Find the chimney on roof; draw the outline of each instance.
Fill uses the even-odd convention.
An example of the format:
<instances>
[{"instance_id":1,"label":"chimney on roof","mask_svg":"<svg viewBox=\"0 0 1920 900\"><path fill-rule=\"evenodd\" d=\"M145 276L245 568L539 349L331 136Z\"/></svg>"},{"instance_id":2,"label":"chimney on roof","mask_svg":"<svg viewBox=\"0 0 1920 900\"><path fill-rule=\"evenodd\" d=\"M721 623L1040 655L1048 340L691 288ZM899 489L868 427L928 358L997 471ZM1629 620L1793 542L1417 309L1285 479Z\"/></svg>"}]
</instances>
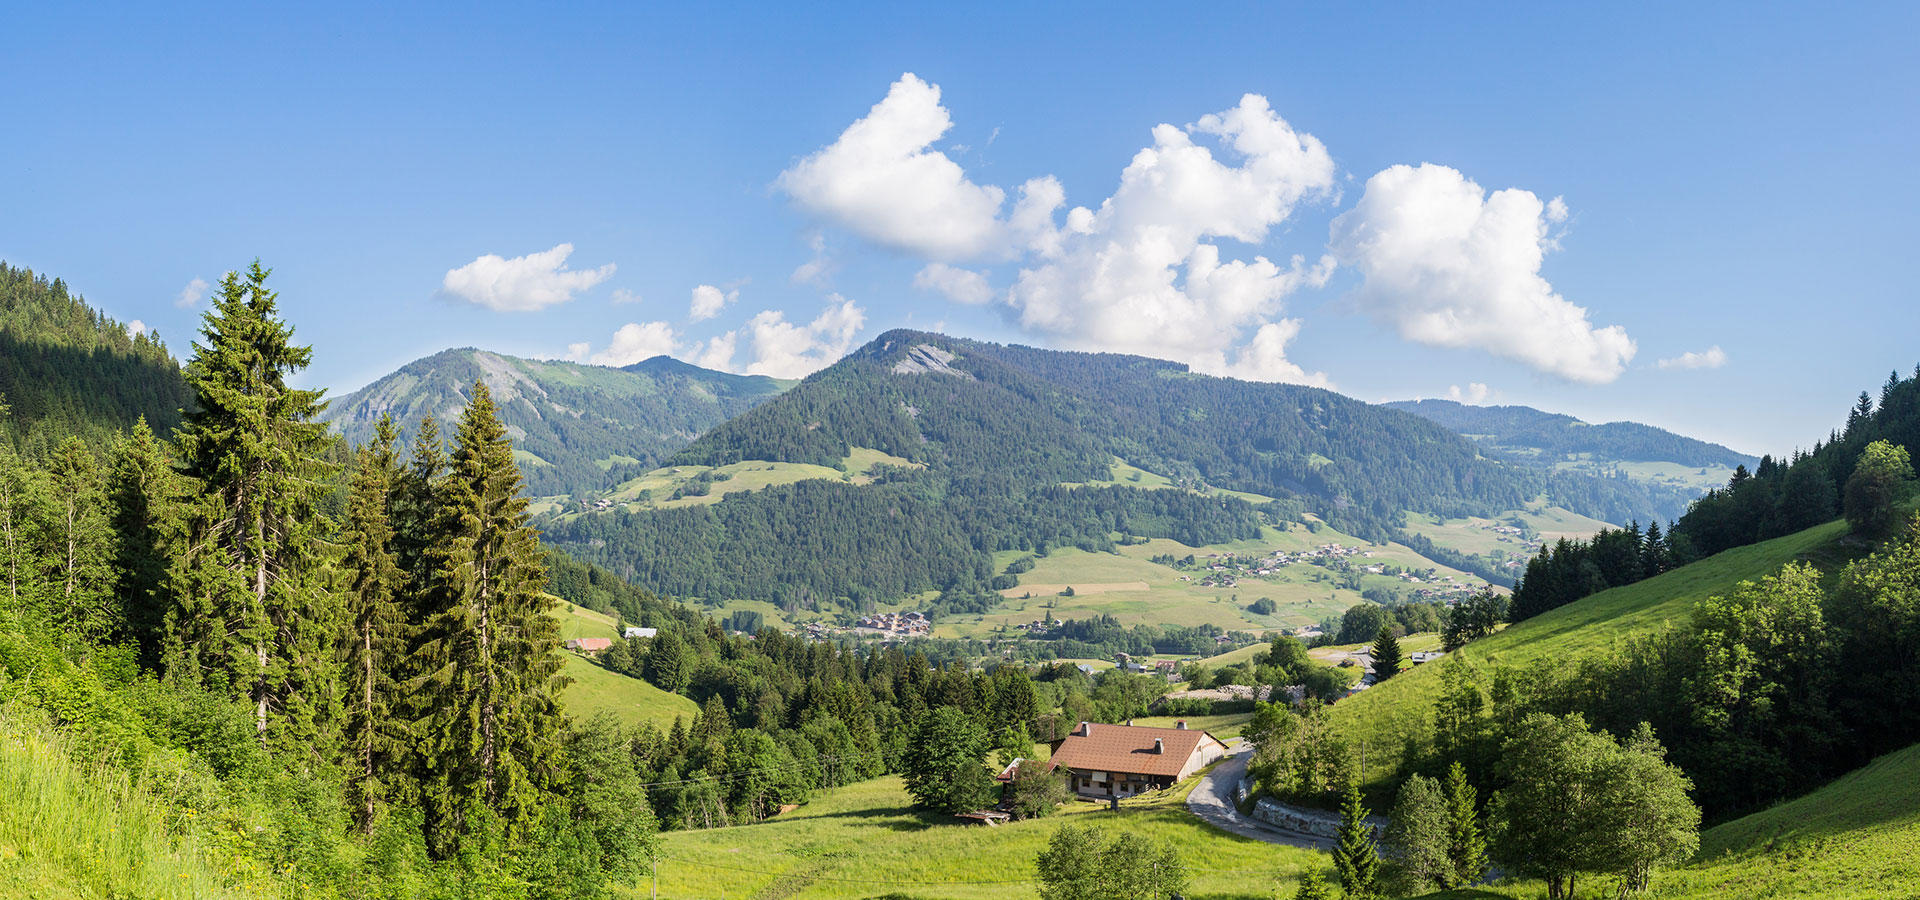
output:
<instances>
[{"instance_id":1,"label":"chimney on roof","mask_svg":"<svg viewBox=\"0 0 1920 900\"><path fill-rule=\"evenodd\" d=\"M1162 739L1156 738L1154 741L1154 747L1153 752L1156 754L1160 754L1164 753L1164 748Z\"/></svg>"},{"instance_id":2,"label":"chimney on roof","mask_svg":"<svg viewBox=\"0 0 1920 900\"><path fill-rule=\"evenodd\" d=\"M1090 736L1092 732L1092 723L1085 721L1081 721L1079 729L1081 736Z\"/></svg>"},{"instance_id":3,"label":"chimney on roof","mask_svg":"<svg viewBox=\"0 0 1920 900\"><path fill-rule=\"evenodd\" d=\"M1178 720L1175 725L1175 728L1179 730L1187 730L1188 724L1186 720Z\"/></svg>"}]
</instances>

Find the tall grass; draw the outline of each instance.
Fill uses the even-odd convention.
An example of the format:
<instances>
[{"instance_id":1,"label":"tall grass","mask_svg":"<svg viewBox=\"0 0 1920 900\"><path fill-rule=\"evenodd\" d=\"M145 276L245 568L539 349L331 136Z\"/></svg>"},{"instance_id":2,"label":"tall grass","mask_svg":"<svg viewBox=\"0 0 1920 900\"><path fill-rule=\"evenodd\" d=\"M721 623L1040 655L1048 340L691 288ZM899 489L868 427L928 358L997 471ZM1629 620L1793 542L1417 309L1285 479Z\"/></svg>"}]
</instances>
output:
<instances>
[{"instance_id":1,"label":"tall grass","mask_svg":"<svg viewBox=\"0 0 1920 900\"><path fill-rule=\"evenodd\" d=\"M171 809L135 786L124 770L77 760L66 741L45 724L38 712L9 706L0 708L0 896L56 900L99 897L180 898L241 898L282 896L273 877L243 865L221 865L214 860L224 855L206 846L190 832L189 820L200 813L192 809Z\"/></svg>"}]
</instances>

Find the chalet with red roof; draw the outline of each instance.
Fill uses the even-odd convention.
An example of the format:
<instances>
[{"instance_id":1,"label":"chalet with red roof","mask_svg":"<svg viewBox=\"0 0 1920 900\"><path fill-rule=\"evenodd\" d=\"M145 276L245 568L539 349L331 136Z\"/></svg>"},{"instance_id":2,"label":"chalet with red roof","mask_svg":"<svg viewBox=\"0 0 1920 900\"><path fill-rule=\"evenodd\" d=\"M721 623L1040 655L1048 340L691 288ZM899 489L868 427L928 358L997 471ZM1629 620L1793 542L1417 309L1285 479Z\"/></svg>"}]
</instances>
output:
<instances>
[{"instance_id":1,"label":"chalet with red roof","mask_svg":"<svg viewBox=\"0 0 1920 900\"><path fill-rule=\"evenodd\" d=\"M1183 720L1173 728L1166 728L1082 722L1065 738L1052 744L1051 767L1066 767L1069 787L1082 797L1094 799L1119 798L1168 787L1224 756L1227 749L1222 742L1203 730L1189 730Z\"/></svg>"}]
</instances>

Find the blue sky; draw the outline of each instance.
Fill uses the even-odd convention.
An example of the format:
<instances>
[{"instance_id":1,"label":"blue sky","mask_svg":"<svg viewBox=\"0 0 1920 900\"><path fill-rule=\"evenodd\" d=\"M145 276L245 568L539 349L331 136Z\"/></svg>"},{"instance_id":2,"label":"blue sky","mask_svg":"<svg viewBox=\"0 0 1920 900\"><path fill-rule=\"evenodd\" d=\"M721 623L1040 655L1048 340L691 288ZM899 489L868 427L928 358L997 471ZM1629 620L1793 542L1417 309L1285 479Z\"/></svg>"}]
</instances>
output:
<instances>
[{"instance_id":1,"label":"blue sky","mask_svg":"<svg viewBox=\"0 0 1920 900\"><path fill-rule=\"evenodd\" d=\"M1912 276L1920 83L1911 45L1920 17L1911 4L1826 10L1763 5L1281 6L1015 6L946 12L913 5L733 8L349 6L299 13L255 6L114 8L45 4L11 11L0 75L12 124L0 156L9 183L0 220L0 259L64 278L98 307L158 330L180 354L198 325L192 287L257 257L273 269L288 317L317 352L306 381L341 392L451 345L616 362L659 349L736 370L796 374L896 325L1047 346L1150 353L1226 374L1316 382L1367 400L1445 396L1533 405L1597 421L1634 418L1758 453L1809 444L1840 422L1853 395L1920 361Z\"/></svg>"}]
</instances>

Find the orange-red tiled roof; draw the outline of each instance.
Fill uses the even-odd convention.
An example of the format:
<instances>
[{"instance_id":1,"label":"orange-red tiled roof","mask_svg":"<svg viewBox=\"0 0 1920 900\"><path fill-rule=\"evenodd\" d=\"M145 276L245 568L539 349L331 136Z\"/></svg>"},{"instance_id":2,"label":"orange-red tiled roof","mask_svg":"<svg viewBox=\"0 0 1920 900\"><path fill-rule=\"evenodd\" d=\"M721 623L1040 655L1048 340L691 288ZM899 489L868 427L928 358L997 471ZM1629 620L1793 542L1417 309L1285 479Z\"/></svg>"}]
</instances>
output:
<instances>
[{"instance_id":1,"label":"orange-red tiled roof","mask_svg":"<svg viewBox=\"0 0 1920 900\"><path fill-rule=\"evenodd\" d=\"M1054 749L1050 762L1055 766L1066 766L1078 770L1105 771L1170 776L1177 776L1201 741L1218 741L1205 731L1182 729L1093 723L1091 736L1083 734L1080 725ZM1154 753L1156 738L1162 742L1162 752Z\"/></svg>"}]
</instances>

